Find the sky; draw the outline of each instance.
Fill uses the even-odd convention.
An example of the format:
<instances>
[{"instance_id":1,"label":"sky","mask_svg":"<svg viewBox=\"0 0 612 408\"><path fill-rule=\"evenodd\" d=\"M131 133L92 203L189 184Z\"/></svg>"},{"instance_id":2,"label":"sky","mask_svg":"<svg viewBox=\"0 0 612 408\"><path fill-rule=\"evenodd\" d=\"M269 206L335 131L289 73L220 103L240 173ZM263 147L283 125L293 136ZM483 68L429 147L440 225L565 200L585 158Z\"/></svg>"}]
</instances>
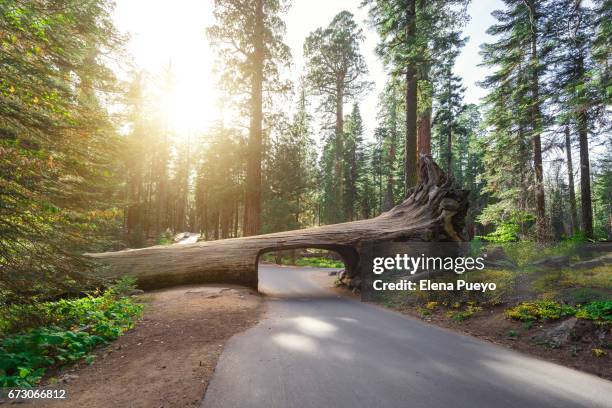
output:
<instances>
[{"instance_id":1,"label":"sky","mask_svg":"<svg viewBox=\"0 0 612 408\"><path fill-rule=\"evenodd\" d=\"M217 93L212 72L215 59L214 53L207 41L205 29L214 23L213 11L213 0L117 0L114 18L119 30L129 35L127 50L131 56L133 65L150 73L152 79L159 78L171 62L175 80L174 90L165 103L165 109L175 130L185 134L205 130L221 115L216 106ZM319 27L325 27L338 12L347 10L353 13L357 22L364 29L365 39L362 50L368 66L370 79L375 85L374 89L359 101L367 139L371 139L376 123L378 94L382 91L386 78L384 67L375 53L377 35L367 24L367 10L359 7L361 0L293 0L292 5L285 17L287 28L285 41L291 49L293 57L293 78L297 78L303 71L302 45L307 35ZM494 21L490 14L495 9L502 7L502 0L473 0L468 9L471 18L463 33L470 38L457 61L455 72L463 78L466 88L465 99L466 103L478 103L485 91L475 84L487 74L486 69L478 66L481 60L479 53L479 45L490 40L485 31Z\"/></svg>"}]
</instances>

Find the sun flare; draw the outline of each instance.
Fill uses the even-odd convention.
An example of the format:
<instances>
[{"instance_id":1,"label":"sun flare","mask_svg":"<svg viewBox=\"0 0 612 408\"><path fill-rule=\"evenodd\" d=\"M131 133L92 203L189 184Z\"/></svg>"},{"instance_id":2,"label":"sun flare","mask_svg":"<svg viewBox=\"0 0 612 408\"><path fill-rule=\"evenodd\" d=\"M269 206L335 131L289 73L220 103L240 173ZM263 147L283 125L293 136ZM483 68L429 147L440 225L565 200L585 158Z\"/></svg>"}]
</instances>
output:
<instances>
[{"instance_id":1,"label":"sun flare","mask_svg":"<svg viewBox=\"0 0 612 408\"><path fill-rule=\"evenodd\" d=\"M184 139L195 133L204 131L211 126L218 116L218 110L215 103L216 97L216 91L213 83L204 81L200 78L192 77L189 75L182 75L178 80L176 85L169 93L166 98L163 108L170 128L178 139Z\"/></svg>"}]
</instances>

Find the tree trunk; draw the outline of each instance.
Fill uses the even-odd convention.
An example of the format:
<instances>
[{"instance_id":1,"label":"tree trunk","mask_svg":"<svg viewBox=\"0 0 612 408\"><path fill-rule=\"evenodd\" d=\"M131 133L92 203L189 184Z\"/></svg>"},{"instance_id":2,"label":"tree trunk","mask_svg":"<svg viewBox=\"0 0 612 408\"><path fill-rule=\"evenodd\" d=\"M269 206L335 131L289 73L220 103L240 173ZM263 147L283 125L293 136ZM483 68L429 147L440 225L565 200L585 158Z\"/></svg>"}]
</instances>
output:
<instances>
[{"instance_id":1,"label":"tree trunk","mask_svg":"<svg viewBox=\"0 0 612 408\"><path fill-rule=\"evenodd\" d=\"M409 190L417 184L417 165L418 161L417 148L417 87L416 68L414 62L410 61L406 67L406 133L404 167L405 193L407 194ZM408 42L416 36L416 0L409 0L407 12L406 39Z\"/></svg>"},{"instance_id":2,"label":"tree trunk","mask_svg":"<svg viewBox=\"0 0 612 408\"><path fill-rule=\"evenodd\" d=\"M344 211L343 198L344 185L343 162L344 138L344 118L343 114L344 92L344 80L345 76L344 73L338 81L336 89L336 114L335 137L334 174L335 175L334 192L335 198L333 218L333 222L342 222Z\"/></svg>"},{"instance_id":3,"label":"tree trunk","mask_svg":"<svg viewBox=\"0 0 612 408\"><path fill-rule=\"evenodd\" d=\"M539 80L537 68L538 67L536 10L533 0L527 2L529 8L531 19L531 54L530 58L531 80L532 103L531 110L531 123L533 130L533 154L535 173L535 190L536 212L536 238L538 242L544 242L546 238L545 198L544 189L541 138L541 119L539 95Z\"/></svg>"},{"instance_id":4,"label":"tree trunk","mask_svg":"<svg viewBox=\"0 0 612 408\"><path fill-rule=\"evenodd\" d=\"M452 174L452 129L454 118L453 119L452 92L452 73L450 67L449 67L447 75L448 75L448 92L449 94L448 101L449 123L447 124L448 128L447 143L447 165L446 170L448 175L451 176Z\"/></svg>"},{"instance_id":5,"label":"tree trunk","mask_svg":"<svg viewBox=\"0 0 612 408\"><path fill-rule=\"evenodd\" d=\"M581 194L581 208L582 228L587 238L593 238L593 214L591 193L590 166L588 139L588 120L586 107L581 106L577 116L577 122L579 142L580 164L580 172L581 176L580 180ZM581 54L577 60L577 78L584 78L585 74L584 69L584 58Z\"/></svg>"},{"instance_id":6,"label":"tree trunk","mask_svg":"<svg viewBox=\"0 0 612 408\"><path fill-rule=\"evenodd\" d=\"M253 71L251 81L251 113L248 146L246 178L245 204L243 234L245 236L255 235L259 234L261 227L261 172L262 150L262 96L264 53L264 29L263 0L256 0L254 43L254 49L252 55L252 63Z\"/></svg>"},{"instance_id":7,"label":"tree trunk","mask_svg":"<svg viewBox=\"0 0 612 408\"><path fill-rule=\"evenodd\" d=\"M386 191L384 197L384 202L382 207L382 211L388 211L393 207L394 203L394 195L393 188L395 183L394 179L393 168L393 164L396 158L396 151L395 136L393 133L392 137L395 138L390 142L389 157L389 161L390 165L388 171L386 185Z\"/></svg>"},{"instance_id":8,"label":"tree trunk","mask_svg":"<svg viewBox=\"0 0 612 408\"><path fill-rule=\"evenodd\" d=\"M464 241L464 221L467 210L467 192L453 188L452 183L428 155L420 159L420 174L419 183L408 198L399 205L375 218L325 226L256 236L179 245L161 246L139 249L88 255L110 266L102 271L107 278L115 278L125 275L137 277L140 286L144 288L155 288L188 283L236 283L257 288L257 265L259 257L265 252L303 248L316 248L335 251L343 258L349 277L357 277L359 270L360 252L365 244L393 241Z\"/></svg>"},{"instance_id":9,"label":"tree trunk","mask_svg":"<svg viewBox=\"0 0 612 408\"><path fill-rule=\"evenodd\" d=\"M570 129L568 124L565 128L565 145L567 161L568 182L569 196L570 205L571 225L571 233L574 234L577 232L578 227L577 214L577 210L575 192L574 181L573 168L571 144L570 135Z\"/></svg>"}]
</instances>

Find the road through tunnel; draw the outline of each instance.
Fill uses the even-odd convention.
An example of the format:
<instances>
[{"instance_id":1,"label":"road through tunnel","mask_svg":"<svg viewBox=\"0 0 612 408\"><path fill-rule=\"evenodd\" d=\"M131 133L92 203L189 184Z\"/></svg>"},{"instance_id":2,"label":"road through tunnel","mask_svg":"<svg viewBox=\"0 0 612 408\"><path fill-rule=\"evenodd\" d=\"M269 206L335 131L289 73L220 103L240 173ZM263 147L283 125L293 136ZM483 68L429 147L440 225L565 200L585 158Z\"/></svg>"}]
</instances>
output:
<instances>
[{"instance_id":1,"label":"road through tunnel","mask_svg":"<svg viewBox=\"0 0 612 408\"><path fill-rule=\"evenodd\" d=\"M359 274L359 254L357 250L349 245L331 245L315 245L288 247L277 247L265 248L258 253L256 265L258 280L258 289L262 294L280 297L290 297L294 296L307 297L330 296L332 292L322 289L330 286L341 276L344 283L357 281ZM313 282L318 279L318 283Z\"/></svg>"}]
</instances>

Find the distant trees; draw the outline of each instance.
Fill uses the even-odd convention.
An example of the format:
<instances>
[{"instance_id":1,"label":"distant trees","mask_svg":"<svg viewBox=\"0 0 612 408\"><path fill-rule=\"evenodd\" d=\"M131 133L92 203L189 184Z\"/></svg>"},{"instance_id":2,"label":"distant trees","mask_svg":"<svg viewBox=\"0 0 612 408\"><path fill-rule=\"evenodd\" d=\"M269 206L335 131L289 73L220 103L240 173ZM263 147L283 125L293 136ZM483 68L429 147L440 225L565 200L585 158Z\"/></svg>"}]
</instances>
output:
<instances>
[{"instance_id":1,"label":"distant trees","mask_svg":"<svg viewBox=\"0 0 612 408\"><path fill-rule=\"evenodd\" d=\"M440 163L446 163L445 169L449 175L453 175L453 137L457 137L457 133L459 130L458 120L465 107L463 100L463 94L465 90L461 82L461 78L453 74L451 66L455 63L453 59L443 66L439 79L435 93L436 105L436 113L434 117L433 124L436 133L438 137L437 146L439 150L437 156Z\"/></svg>"},{"instance_id":2,"label":"distant trees","mask_svg":"<svg viewBox=\"0 0 612 408\"><path fill-rule=\"evenodd\" d=\"M403 99L404 87L400 80L395 79L388 82L379 98L378 127L375 132L375 138L378 149L378 153L375 158L376 162L374 169L378 172L380 197L379 212L388 211L404 197L404 173L405 169L404 152L402 148L402 138L404 127L402 127L404 107Z\"/></svg>"},{"instance_id":3,"label":"distant trees","mask_svg":"<svg viewBox=\"0 0 612 408\"><path fill-rule=\"evenodd\" d=\"M241 220L240 207L243 203L244 191L245 156L246 152L244 136L235 129L226 127L222 124L217 124L206 134L201 137L198 144L199 146L196 157L195 198L195 210L194 223L191 230L202 234L203 238L207 240L220 239L240 236L239 224Z\"/></svg>"},{"instance_id":4,"label":"distant trees","mask_svg":"<svg viewBox=\"0 0 612 408\"><path fill-rule=\"evenodd\" d=\"M344 202L344 174L343 157L345 149L344 144L344 104L360 95L368 88L369 84L364 78L368 71L363 57L360 50L360 44L364 39L362 31L355 22L352 14L345 10L335 16L327 28L320 28L311 33L306 39L304 45L304 54L306 61L306 71L305 80L308 87L313 90L316 95L320 96L323 110L334 117L334 129L333 148L328 149L328 153L333 154L333 175L335 182L332 187L333 199L326 200L330 204L329 214L329 222L339 222L343 220Z\"/></svg>"},{"instance_id":5,"label":"distant trees","mask_svg":"<svg viewBox=\"0 0 612 408\"><path fill-rule=\"evenodd\" d=\"M196 160L195 138L187 136L179 139L171 128L163 105L156 101L166 100L172 92L174 78L171 67L167 66L160 79L165 86L157 92L146 86L146 76L143 72L135 74L123 101L126 108L126 125L125 148L121 155L125 178L125 217L126 238L128 245L138 247L147 243L149 238L156 238L153 242L160 243L170 239L166 236L169 231L182 231L193 225L189 202L191 196L190 175Z\"/></svg>"},{"instance_id":6,"label":"distant trees","mask_svg":"<svg viewBox=\"0 0 612 408\"><path fill-rule=\"evenodd\" d=\"M399 0L367 0L363 3L370 6L371 23L381 37L377 50L395 78L403 77L405 84L405 130L404 155L404 182L406 191L417 183L417 166L418 154L431 154L431 124L434 82L438 80L432 77L436 73L431 70L441 63L440 57L463 44L463 40L460 35L461 28L467 20L466 12L467 0L445 1Z\"/></svg>"},{"instance_id":7,"label":"distant trees","mask_svg":"<svg viewBox=\"0 0 612 408\"><path fill-rule=\"evenodd\" d=\"M308 104L305 91L302 86L298 93L297 109L291 121L281 124L271 143L269 159L265 171L264 196L265 198L263 232L270 232L283 231L302 228L314 224L318 215L316 210L317 164L317 158L316 145L312 137L313 132L312 117L308 111Z\"/></svg>"}]
</instances>

